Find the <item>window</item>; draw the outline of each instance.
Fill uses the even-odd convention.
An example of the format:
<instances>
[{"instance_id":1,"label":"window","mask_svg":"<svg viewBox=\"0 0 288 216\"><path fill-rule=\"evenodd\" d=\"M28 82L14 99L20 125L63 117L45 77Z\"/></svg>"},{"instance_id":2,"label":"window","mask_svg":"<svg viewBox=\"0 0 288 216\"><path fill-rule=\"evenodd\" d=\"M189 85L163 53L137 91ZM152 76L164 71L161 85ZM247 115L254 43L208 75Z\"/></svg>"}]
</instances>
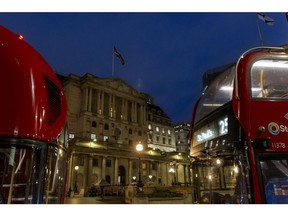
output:
<instances>
[{"instance_id":1,"label":"window","mask_svg":"<svg viewBox=\"0 0 288 216\"><path fill-rule=\"evenodd\" d=\"M162 133L165 134L165 128L162 128Z\"/></svg>"},{"instance_id":2,"label":"window","mask_svg":"<svg viewBox=\"0 0 288 216\"><path fill-rule=\"evenodd\" d=\"M92 127L96 128L97 126L96 121L92 121Z\"/></svg>"},{"instance_id":3,"label":"window","mask_svg":"<svg viewBox=\"0 0 288 216\"><path fill-rule=\"evenodd\" d=\"M142 136L142 131L140 129L138 132L138 136Z\"/></svg>"},{"instance_id":4,"label":"window","mask_svg":"<svg viewBox=\"0 0 288 216\"><path fill-rule=\"evenodd\" d=\"M288 90L287 82L288 80L288 70L287 61L267 60L260 60L254 63L251 69L251 90L253 98L275 98L287 100Z\"/></svg>"},{"instance_id":5,"label":"window","mask_svg":"<svg viewBox=\"0 0 288 216\"><path fill-rule=\"evenodd\" d=\"M148 124L148 129L151 130L152 128L151 124Z\"/></svg>"},{"instance_id":6,"label":"window","mask_svg":"<svg viewBox=\"0 0 288 216\"><path fill-rule=\"evenodd\" d=\"M111 160L109 159L107 159L106 163L106 167L111 167Z\"/></svg>"},{"instance_id":7,"label":"window","mask_svg":"<svg viewBox=\"0 0 288 216\"><path fill-rule=\"evenodd\" d=\"M107 123L104 124L104 129L107 130L109 130L109 124Z\"/></svg>"},{"instance_id":8,"label":"window","mask_svg":"<svg viewBox=\"0 0 288 216\"><path fill-rule=\"evenodd\" d=\"M152 117L151 119L151 114L148 114L148 121L151 121Z\"/></svg>"},{"instance_id":9,"label":"window","mask_svg":"<svg viewBox=\"0 0 288 216\"><path fill-rule=\"evenodd\" d=\"M160 139L159 136L156 136L156 140L158 143Z\"/></svg>"},{"instance_id":10,"label":"window","mask_svg":"<svg viewBox=\"0 0 288 216\"><path fill-rule=\"evenodd\" d=\"M98 167L99 166L99 162L98 158L93 158L92 163L93 168L94 167Z\"/></svg>"},{"instance_id":11,"label":"window","mask_svg":"<svg viewBox=\"0 0 288 216\"><path fill-rule=\"evenodd\" d=\"M171 139L168 139L168 144L171 145Z\"/></svg>"},{"instance_id":12,"label":"window","mask_svg":"<svg viewBox=\"0 0 288 216\"><path fill-rule=\"evenodd\" d=\"M91 136L91 140L96 141L97 141L97 139L96 134L92 133Z\"/></svg>"},{"instance_id":13,"label":"window","mask_svg":"<svg viewBox=\"0 0 288 216\"><path fill-rule=\"evenodd\" d=\"M130 128L129 130L129 134L132 134L132 129Z\"/></svg>"},{"instance_id":14,"label":"window","mask_svg":"<svg viewBox=\"0 0 288 216\"><path fill-rule=\"evenodd\" d=\"M152 163L152 170L157 170L157 164L156 163Z\"/></svg>"},{"instance_id":15,"label":"window","mask_svg":"<svg viewBox=\"0 0 288 216\"><path fill-rule=\"evenodd\" d=\"M78 156L77 163L78 166L84 166L84 156Z\"/></svg>"},{"instance_id":16,"label":"window","mask_svg":"<svg viewBox=\"0 0 288 216\"><path fill-rule=\"evenodd\" d=\"M105 141L103 142L108 142L108 136L104 136L103 140Z\"/></svg>"},{"instance_id":17,"label":"window","mask_svg":"<svg viewBox=\"0 0 288 216\"><path fill-rule=\"evenodd\" d=\"M171 135L171 132L169 128L167 132L168 132L168 135Z\"/></svg>"},{"instance_id":18,"label":"window","mask_svg":"<svg viewBox=\"0 0 288 216\"><path fill-rule=\"evenodd\" d=\"M74 134L69 134L69 139L73 139L75 136Z\"/></svg>"},{"instance_id":19,"label":"window","mask_svg":"<svg viewBox=\"0 0 288 216\"><path fill-rule=\"evenodd\" d=\"M157 126L156 128L156 132L159 132L159 127Z\"/></svg>"},{"instance_id":20,"label":"window","mask_svg":"<svg viewBox=\"0 0 288 216\"><path fill-rule=\"evenodd\" d=\"M148 140L149 141L151 142L152 140L152 134L149 133L148 136L149 137Z\"/></svg>"},{"instance_id":21,"label":"window","mask_svg":"<svg viewBox=\"0 0 288 216\"><path fill-rule=\"evenodd\" d=\"M162 138L163 144L166 144L166 139L164 138Z\"/></svg>"}]
</instances>

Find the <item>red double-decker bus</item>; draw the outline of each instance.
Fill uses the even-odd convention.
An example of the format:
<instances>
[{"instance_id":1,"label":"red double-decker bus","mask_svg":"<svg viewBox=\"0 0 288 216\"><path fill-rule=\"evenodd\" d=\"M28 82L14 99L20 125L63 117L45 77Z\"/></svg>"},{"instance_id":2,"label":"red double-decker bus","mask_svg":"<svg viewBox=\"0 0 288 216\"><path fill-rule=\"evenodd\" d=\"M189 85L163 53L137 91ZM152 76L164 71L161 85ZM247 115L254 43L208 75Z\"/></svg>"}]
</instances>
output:
<instances>
[{"instance_id":1,"label":"red double-decker bus","mask_svg":"<svg viewBox=\"0 0 288 216\"><path fill-rule=\"evenodd\" d=\"M22 36L13 33L0 25L0 98L1 102L0 109L0 203L10 204L23 203L28 204L57 203L63 203L66 191L67 161L67 138L66 131L67 105L61 85L56 75L44 59L28 44L24 41Z\"/></svg>"},{"instance_id":2,"label":"red double-decker bus","mask_svg":"<svg viewBox=\"0 0 288 216\"><path fill-rule=\"evenodd\" d=\"M203 78L206 85L203 93L195 105L193 112L190 142L190 156L192 165L194 194L194 203L201 203L288 203L288 54L284 47L259 47L246 51L236 63L215 70L210 73L204 74Z\"/></svg>"}]
</instances>

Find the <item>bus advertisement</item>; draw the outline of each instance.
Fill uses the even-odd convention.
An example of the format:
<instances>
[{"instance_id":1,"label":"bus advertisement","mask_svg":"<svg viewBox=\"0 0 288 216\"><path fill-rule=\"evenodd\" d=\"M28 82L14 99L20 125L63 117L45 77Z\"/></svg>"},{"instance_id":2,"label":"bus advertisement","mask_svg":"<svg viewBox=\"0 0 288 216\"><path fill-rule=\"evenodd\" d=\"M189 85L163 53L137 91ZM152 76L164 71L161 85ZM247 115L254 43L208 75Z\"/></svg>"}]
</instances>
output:
<instances>
[{"instance_id":1,"label":"bus advertisement","mask_svg":"<svg viewBox=\"0 0 288 216\"><path fill-rule=\"evenodd\" d=\"M203 93L195 104L193 111L190 138L190 156L192 167L192 180L194 188L193 203L235 203L244 204L253 203L266 204L288 203L288 54L284 47L257 47L247 51L234 63L204 74L203 79L205 86Z\"/></svg>"}]
</instances>

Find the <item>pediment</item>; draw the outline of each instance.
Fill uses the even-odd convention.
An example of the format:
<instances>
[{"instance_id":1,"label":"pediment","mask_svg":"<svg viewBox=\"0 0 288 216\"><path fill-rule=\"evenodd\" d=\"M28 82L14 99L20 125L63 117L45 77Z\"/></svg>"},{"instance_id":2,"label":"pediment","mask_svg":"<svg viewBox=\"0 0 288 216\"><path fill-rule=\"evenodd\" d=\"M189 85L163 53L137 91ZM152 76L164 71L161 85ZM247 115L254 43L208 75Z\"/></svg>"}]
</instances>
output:
<instances>
[{"instance_id":1,"label":"pediment","mask_svg":"<svg viewBox=\"0 0 288 216\"><path fill-rule=\"evenodd\" d=\"M120 92L132 95L138 96L139 94L139 92L135 89L122 80L120 79L110 79L105 81L105 85L110 87L119 92Z\"/></svg>"}]
</instances>

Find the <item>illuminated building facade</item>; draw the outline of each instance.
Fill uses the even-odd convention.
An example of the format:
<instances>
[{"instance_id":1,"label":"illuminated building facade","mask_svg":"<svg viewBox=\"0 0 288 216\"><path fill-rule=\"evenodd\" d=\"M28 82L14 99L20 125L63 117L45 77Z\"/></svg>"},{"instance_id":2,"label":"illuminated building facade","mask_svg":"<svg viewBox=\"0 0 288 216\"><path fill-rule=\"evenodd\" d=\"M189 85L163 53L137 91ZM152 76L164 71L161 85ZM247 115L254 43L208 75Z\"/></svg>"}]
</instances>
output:
<instances>
[{"instance_id":1,"label":"illuminated building facade","mask_svg":"<svg viewBox=\"0 0 288 216\"><path fill-rule=\"evenodd\" d=\"M190 123L186 122L181 122L183 123L176 124L174 127L175 135L176 147L176 151L178 152L185 153L189 155L190 148L189 147L189 141Z\"/></svg>"},{"instance_id":2,"label":"illuminated building facade","mask_svg":"<svg viewBox=\"0 0 288 216\"><path fill-rule=\"evenodd\" d=\"M166 152L162 149L149 146L147 131L148 126L147 115L150 111L147 107L147 95L139 92L122 80L117 78L100 78L87 73L82 77L72 74L61 80L64 90L68 105L68 125L70 149L69 170L69 182L68 186L72 188L76 185L86 191L91 185L103 178L112 185L130 185L138 178L139 164L139 157L141 160L140 167L142 174L142 180L144 184L151 183L157 185L169 185L172 177L169 173L170 163L175 157L179 162L179 173L177 176L181 182L189 182L189 163L184 155L180 155L176 152L173 126L169 124L171 144L167 145L171 151ZM144 148L141 153L136 152L135 146L140 142L143 144ZM168 124L165 127L168 133ZM159 122L159 127L164 128Z\"/></svg>"}]
</instances>

